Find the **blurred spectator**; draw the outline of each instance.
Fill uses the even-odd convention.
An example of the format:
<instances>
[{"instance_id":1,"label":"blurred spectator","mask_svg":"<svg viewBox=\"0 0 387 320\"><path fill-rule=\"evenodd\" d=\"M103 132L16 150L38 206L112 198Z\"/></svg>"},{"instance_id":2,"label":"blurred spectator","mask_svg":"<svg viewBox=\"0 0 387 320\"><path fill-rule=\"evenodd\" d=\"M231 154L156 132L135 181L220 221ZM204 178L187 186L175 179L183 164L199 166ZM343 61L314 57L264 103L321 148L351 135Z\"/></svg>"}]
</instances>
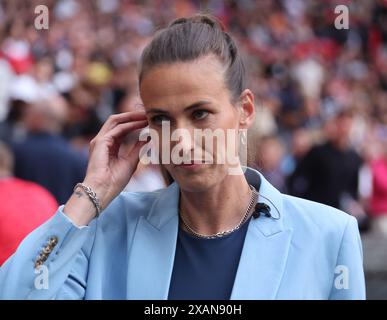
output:
<instances>
[{"instance_id":1,"label":"blurred spectator","mask_svg":"<svg viewBox=\"0 0 387 320\"><path fill-rule=\"evenodd\" d=\"M12 70L9 64L6 60L2 59L0 59L0 74L2 75L0 79L0 122L4 121L5 120L8 113L8 102L10 95L10 89L12 80L14 75Z\"/></svg>"},{"instance_id":2,"label":"blurred spectator","mask_svg":"<svg viewBox=\"0 0 387 320\"><path fill-rule=\"evenodd\" d=\"M98 132L102 125L102 121L98 115L97 111L94 107L96 103L96 98L92 91L84 84L79 83L67 93L65 95L68 107L67 116L63 126L63 136L79 149L88 149L88 143Z\"/></svg>"},{"instance_id":3,"label":"blurred spectator","mask_svg":"<svg viewBox=\"0 0 387 320\"><path fill-rule=\"evenodd\" d=\"M276 188L282 192L286 192L285 178L282 167L285 151L284 147L281 141L275 136L265 136L260 139L258 150L258 168L262 173Z\"/></svg>"},{"instance_id":4,"label":"blurred spectator","mask_svg":"<svg viewBox=\"0 0 387 320\"><path fill-rule=\"evenodd\" d=\"M291 193L308 199L326 204L343 210L354 215L362 215L365 211L359 210L357 203L359 199L359 175L362 164L362 160L355 150L349 145L349 139L353 121L353 116L351 111L347 110L343 110L336 115L333 121L328 123L326 128L327 140L324 144L313 147L299 163L291 179L290 189Z\"/></svg>"},{"instance_id":5,"label":"blurred spectator","mask_svg":"<svg viewBox=\"0 0 387 320\"><path fill-rule=\"evenodd\" d=\"M387 143L385 143L384 148L384 153L378 158L372 161L370 166L372 179L371 195L370 200L370 213L373 220L373 224L377 230L387 237Z\"/></svg>"},{"instance_id":6,"label":"blurred spectator","mask_svg":"<svg viewBox=\"0 0 387 320\"><path fill-rule=\"evenodd\" d=\"M283 168L284 174L288 177L292 175L298 166L299 162L303 159L312 146L312 134L307 130L303 128L300 128L292 132L290 144L288 152L285 156L283 163ZM297 174L294 175L297 176Z\"/></svg>"},{"instance_id":7,"label":"blurred spectator","mask_svg":"<svg viewBox=\"0 0 387 320\"><path fill-rule=\"evenodd\" d=\"M5 26L8 32L7 36L4 40L1 47L1 55L8 60L16 74L22 74L27 72L32 65L33 61L31 51L31 45L26 37L27 33L25 22L21 19L16 19L18 20L9 21L7 25Z\"/></svg>"},{"instance_id":8,"label":"blurred spectator","mask_svg":"<svg viewBox=\"0 0 387 320\"><path fill-rule=\"evenodd\" d=\"M35 183L22 180L12 176L13 162L13 156L9 149L4 143L0 142L0 238L0 266L14 252L21 241L28 234L52 216L57 209L58 205L53 196L46 190Z\"/></svg>"},{"instance_id":9,"label":"blurred spectator","mask_svg":"<svg viewBox=\"0 0 387 320\"><path fill-rule=\"evenodd\" d=\"M27 180L33 181L45 187L54 195L58 202L62 204L66 202L73 192L73 188L77 182L83 181L86 172L87 162L87 158L72 148L71 146L60 134L62 124L66 115L66 106L62 100L52 98L50 102L41 100L41 102L29 104L24 113L22 119L24 125L27 131L26 136L12 142L15 158L15 175L20 178Z\"/></svg>"}]
</instances>

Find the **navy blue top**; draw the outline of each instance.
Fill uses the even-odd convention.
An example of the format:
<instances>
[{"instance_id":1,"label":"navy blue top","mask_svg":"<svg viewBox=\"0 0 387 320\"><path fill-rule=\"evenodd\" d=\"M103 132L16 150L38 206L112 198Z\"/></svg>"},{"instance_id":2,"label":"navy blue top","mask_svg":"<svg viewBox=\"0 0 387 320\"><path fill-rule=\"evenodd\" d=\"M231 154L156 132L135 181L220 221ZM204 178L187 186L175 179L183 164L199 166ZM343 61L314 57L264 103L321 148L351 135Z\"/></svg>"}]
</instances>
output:
<instances>
[{"instance_id":1,"label":"navy blue top","mask_svg":"<svg viewBox=\"0 0 387 320\"><path fill-rule=\"evenodd\" d=\"M173 269L170 285L168 299L173 300L228 300L230 297L244 242L245 237L250 219L250 217L239 229L224 237L212 239L205 239L196 237L181 229L179 229Z\"/></svg>"}]
</instances>

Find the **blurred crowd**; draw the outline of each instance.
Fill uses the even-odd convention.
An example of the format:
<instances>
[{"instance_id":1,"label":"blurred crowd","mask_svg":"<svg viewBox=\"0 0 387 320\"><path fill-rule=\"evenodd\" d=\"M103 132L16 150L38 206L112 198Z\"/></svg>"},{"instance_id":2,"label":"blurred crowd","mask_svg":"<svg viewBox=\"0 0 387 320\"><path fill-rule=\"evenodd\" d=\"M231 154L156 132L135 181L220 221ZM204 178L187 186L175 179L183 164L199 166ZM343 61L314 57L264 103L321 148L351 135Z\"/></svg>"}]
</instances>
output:
<instances>
[{"instance_id":1,"label":"blurred crowd","mask_svg":"<svg viewBox=\"0 0 387 320\"><path fill-rule=\"evenodd\" d=\"M142 50L155 31L177 17L191 15L199 11L207 11L219 17L235 38L244 57L249 75L248 83L256 98L257 120L250 134L249 149L255 154L249 164L259 169L280 191L335 206L357 217L361 228L368 229L370 220L381 233L387 233L387 0L368 1L266 0L219 1L157 0L148 1L106 0L0 0L0 138L3 142L0 154L0 190L26 187L21 181L34 183L49 191L49 196L41 190L29 198L29 208L47 203L40 198L53 196L56 203L63 204L72 192L72 188L85 174L89 142L110 114L132 110L139 105L137 82L137 64ZM126 190L148 191L165 185L156 167L140 168ZM35 26L35 7L42 4L49 8L49 30L38 30ZM334 22L338 15L334 10L339 3L349 8L349 29L337 29ZM0 203L0 220L9 207L28 200L19 196L6 196ZM2 223L0 234L7 229ZM53 213L46 207L48 216Z\"/></svg>"}]
</instances>

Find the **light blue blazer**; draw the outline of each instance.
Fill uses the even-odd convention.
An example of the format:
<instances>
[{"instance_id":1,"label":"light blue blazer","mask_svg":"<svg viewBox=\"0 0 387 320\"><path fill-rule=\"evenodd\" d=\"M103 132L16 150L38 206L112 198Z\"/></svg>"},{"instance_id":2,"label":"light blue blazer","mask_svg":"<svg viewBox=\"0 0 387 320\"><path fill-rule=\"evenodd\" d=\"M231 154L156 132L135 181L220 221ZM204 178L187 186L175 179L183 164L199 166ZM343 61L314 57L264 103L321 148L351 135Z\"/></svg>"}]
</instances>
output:
<instances>
[{"instance_id":1,"label":"light blue blazer","mask_svg":"<svg viewBox=\"0 0 387 320\"><path fill-rule=\"evenodd\" d=\"M167 299L174 259L178 229L178 210L179 186L174 183L167 188L149 193L121 193L109 206L98 219L93 220L89 226L78 228L63 214L61 205L53 218L35 230L24 239L14 255L9 258L0 269L0 299ZM245 174L249 184L257 185L259 174L261 178L260 196L258 201L268 204L275 219L263 216L250 220L232 292L231 299L365 299L365 286L362 259L362 247L356 220L348 214L324 205L282 194L271 185L259 172L248 168ZM36 270L34 264L39 254L45 250L46 259L41 268ZM46 244L51 238L51 245Z\"/></svg>"}]
</instances>

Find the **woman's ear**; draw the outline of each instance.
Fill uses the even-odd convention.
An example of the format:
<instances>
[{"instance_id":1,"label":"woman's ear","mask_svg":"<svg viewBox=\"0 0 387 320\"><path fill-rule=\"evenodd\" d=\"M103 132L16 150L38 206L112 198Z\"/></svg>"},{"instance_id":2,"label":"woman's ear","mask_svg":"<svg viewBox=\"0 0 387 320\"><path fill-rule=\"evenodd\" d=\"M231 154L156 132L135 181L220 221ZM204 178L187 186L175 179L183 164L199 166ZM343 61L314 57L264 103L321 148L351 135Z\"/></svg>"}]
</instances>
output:
<instances>
[{"instance_id":1,"label":"woman's ear","mask_svg":"<svg viewBox=\"0 0 387 320\"><path fill-rule=\"evenodd\" d=\"M255 117L255 113L254 96L250 89L245 89L240 96L239 104L241 109L240 108L241 114L239 123L240 127L241 128L246 129L250 127L254 121Z\"/></svg>"}]
</instances>

